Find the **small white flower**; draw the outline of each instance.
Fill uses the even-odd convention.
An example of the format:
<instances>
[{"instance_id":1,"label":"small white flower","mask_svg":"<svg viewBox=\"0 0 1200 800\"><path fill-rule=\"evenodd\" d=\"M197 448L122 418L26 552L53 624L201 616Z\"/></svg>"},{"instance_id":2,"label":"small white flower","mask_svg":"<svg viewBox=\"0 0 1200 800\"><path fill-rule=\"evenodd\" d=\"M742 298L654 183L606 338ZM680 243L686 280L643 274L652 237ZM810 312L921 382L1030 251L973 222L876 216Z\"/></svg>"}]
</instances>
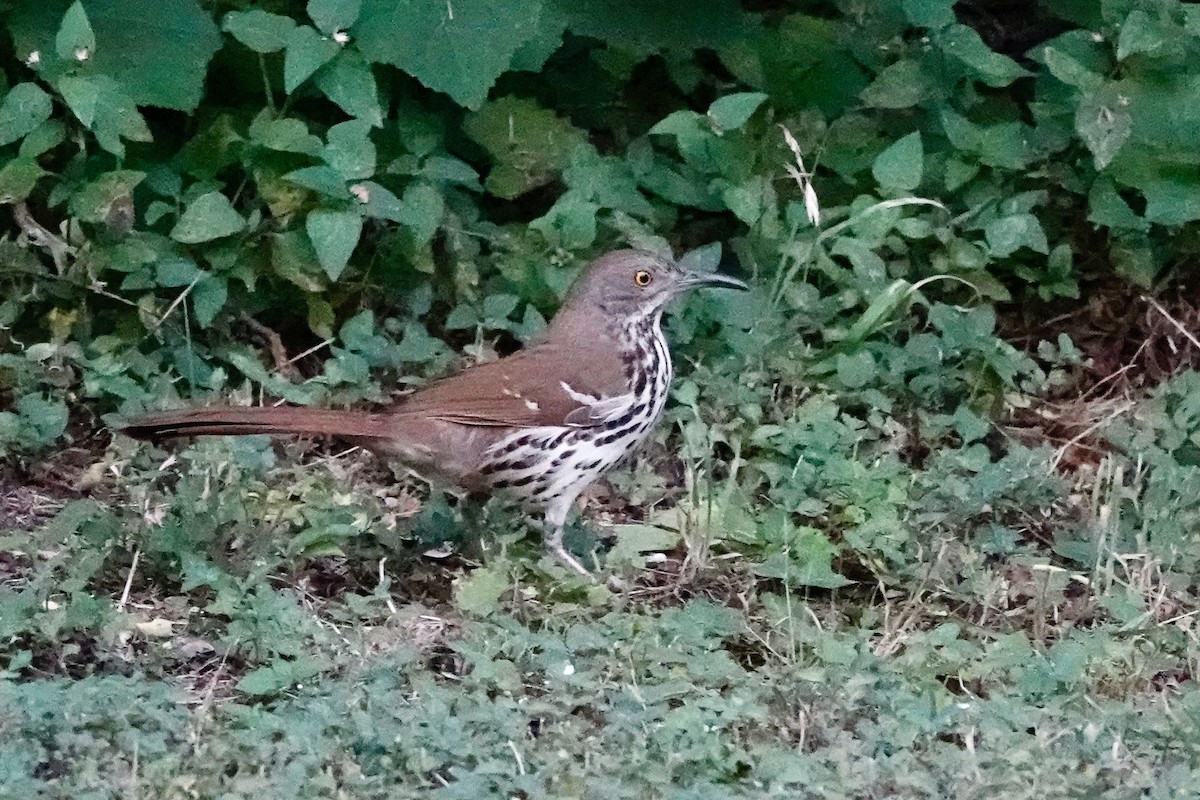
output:
<instances>
[{"instance_id":1,"label":"small white flower","mask_svg":"<svg viewBox=\"0 0 1200 800\"><path fill-rule=\"evenodd\" d=\"M366 204L370 199L370 190L365 184L354 184L349 187L349 192L360 202Z\"/></svg>"},{"instance_id":2,"label":"small white flower","mask_svg":"<svg viewBox=\"0 0 1200 800\"><path fill-rule=\"evenodd\" d=\"M25 64L31 67L38 65L41 60L40 51L36 50L30 52L25 60Z\"/></svg>"},{"instance_id":3,"label":"small white flower","mask_svg":"<svg viewBox=\"0 0 1200 800\"><path fill-rule=\"evenodd\" d=\"M562 668L562 672L564 676L572 676L575 672L575 667L570 662L566 662Z\"/></svg>"},{"instance_id":4,"label":"small white flower","mask_svg":"<svg viewBox=\"0 0 1200 800\"><path fill-rule=\"evenodd\" d=\"M85 47L75 49L74 56L78 61L86 61L90 56L90 51Z\"/></svg>"},{"instance_id":5,"label":"small white flower","mask_svg":"<svg viewBox=\"0 0 1200 800\"><path fill-rule=\"evenodd\" d=\"M334 32L332 35L332 39L339 44L344 45L350 41L350 35L344 31L339 30Z\"/></svg>"}]
</instances>

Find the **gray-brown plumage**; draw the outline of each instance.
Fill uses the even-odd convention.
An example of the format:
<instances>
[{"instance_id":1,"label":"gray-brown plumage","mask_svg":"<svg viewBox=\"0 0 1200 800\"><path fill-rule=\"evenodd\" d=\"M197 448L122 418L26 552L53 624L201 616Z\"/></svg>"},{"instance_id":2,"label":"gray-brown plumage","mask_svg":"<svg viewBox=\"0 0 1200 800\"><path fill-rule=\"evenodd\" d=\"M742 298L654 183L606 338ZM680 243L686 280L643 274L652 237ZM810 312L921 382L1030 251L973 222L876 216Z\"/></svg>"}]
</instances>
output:
<instances>
[{"instance_id":1,"label":"gray-brown plumage","mask_svg":"<svg viewBox=\"0 0 1200 800\"><path fill-rule=\"evenodd\" d=\"M421 389L382 412L324 410L299 407L212 407L147 414L128 423L123 432L140 439L203 435L286 434L332 435L402 461L416 471L473 490L504 490L546 517L546 546L566 565L586 576L587 570L562 547L563 530L568 510L585 486L638 445L662 415L673 370L660 320L668 300L699 285L747 289L743 282L720 274L689 272L673 262L645 252L622 249L599 257L584 270L561 308L537 342L509 357L473 366Z\"/></svg>"}]
</instances>

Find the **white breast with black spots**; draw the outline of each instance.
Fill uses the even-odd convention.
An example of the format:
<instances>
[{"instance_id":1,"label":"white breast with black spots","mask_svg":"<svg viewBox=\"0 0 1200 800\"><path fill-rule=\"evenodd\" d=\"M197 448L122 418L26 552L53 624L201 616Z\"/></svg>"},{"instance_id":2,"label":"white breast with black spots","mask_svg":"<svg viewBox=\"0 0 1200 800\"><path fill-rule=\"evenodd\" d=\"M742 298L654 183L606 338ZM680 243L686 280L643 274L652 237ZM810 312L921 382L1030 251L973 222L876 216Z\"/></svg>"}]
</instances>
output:
<instances>
[{"instance_id":1,"label":"white breast with black spots","mask_svg":"<svg viewBox=\"0 0 1200 800\"><path fill-rule=\"evenodd\" d=\"M600 411L591 423L577 426L546 426L521 430L494 445L481 469L494 489L509 490L528 504L565 510L585 487L636 447L662 415L672 375L672 366L666 342L659 325L660 315L654 314L621 333L620 338L631 392L616 398L593 398L594 408ZM564 388L576 397L582 396L569 387Z\"/></svg>"}]
</instances>

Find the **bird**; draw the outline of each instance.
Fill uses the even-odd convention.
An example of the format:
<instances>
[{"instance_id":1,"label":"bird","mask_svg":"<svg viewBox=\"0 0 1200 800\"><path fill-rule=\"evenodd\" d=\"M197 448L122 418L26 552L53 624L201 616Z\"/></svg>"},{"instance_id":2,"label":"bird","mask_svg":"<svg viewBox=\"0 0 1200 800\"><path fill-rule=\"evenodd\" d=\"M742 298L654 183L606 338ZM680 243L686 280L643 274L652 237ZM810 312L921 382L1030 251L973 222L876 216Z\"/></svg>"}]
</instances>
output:
<instances>
[{"instance_id":1,"label":"bird","mask_svg":"<svg viewBox=\"0 0 1200 800\"><path fill-rule=\"evenodd\" d=\"M636 448L663 416L674 370L661 320L669 301L697 287L748 290L747 283L722 273L689 269L670 257L639 250L614 250L595 259L582 270L561 306L537 339L511 355L474 365L420 388L382 411L339 410L289 406L254 407L218 406L151 412L123 424L123 433L140 440L217 435L330 435L397 460L424 477L463 488L469 492L505 493L542 518L545 548L564 565L583 576L592 575L563 545L564 526L572 505L587 486Z\"/></svg>"}]
</instances>

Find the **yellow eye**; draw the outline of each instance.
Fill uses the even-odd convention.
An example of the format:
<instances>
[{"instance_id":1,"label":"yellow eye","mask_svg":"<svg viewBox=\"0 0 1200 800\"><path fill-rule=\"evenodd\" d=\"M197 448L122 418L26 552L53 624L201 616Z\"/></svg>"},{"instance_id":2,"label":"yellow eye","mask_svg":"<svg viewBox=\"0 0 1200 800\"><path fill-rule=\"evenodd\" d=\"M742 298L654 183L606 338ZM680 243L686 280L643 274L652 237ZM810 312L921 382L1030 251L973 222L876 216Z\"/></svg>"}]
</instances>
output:
<instances>
[{"instance_id":1,"label":"yellow eye","mask_svg":"<svg viewBox=\"0 0 1200 800\"><path fill-rule=\"evenodd\" d=\"M638 270L634 276L634 283L640 287L647 287L652 281L652 276L650 272L643 270Z\"/></svg>"}]
</instances>

